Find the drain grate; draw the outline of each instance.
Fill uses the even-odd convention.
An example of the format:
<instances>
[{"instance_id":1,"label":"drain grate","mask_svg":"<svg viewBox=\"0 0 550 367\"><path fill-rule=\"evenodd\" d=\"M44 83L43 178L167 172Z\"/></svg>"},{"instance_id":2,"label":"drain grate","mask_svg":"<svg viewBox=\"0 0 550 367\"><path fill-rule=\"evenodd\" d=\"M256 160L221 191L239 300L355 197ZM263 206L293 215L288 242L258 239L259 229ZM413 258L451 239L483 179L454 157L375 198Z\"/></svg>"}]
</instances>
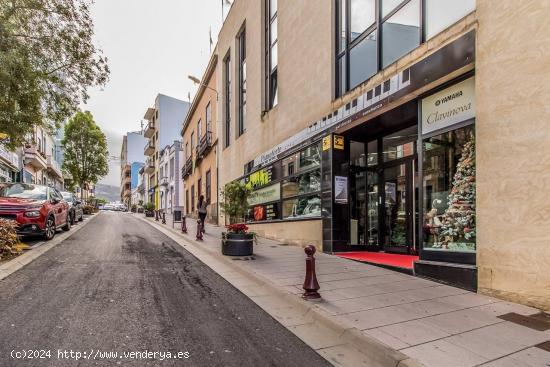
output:
<instances>
[{"instance_id":1,"label":"drain grate","mask_svg":"<svg viewBox=\"0 0 550 367\"><path fill-rule=\"evenodd\" d=\"M232 260L237 261L245 261L254 260L256 259L252 256L248 256L250 257L236 257L232 258Z\"/></svg>"},{"instance_id":2,"label":"drain grate","mask_svg":"<svg viewBox=\"0 0 550 367\"><path fill-rule=\"evenodd\" d=\"M545 331L550 329L550 315L543 312L527 316L526 316L515 313L508 313L497 317L498 318L524 326L538 331Z\"/></svg>"}]
</instances>

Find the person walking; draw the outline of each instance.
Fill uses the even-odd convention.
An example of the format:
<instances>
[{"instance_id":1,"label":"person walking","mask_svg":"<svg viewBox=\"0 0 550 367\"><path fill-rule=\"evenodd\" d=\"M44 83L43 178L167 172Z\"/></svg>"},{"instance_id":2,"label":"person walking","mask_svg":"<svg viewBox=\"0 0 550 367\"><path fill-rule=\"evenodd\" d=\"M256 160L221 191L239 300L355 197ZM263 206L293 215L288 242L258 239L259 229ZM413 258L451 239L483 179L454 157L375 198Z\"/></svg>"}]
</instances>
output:
<instances>
[{"instance_id":1,"label":"person walking","mask_svg":"<svg viewBox=\"0 0 550 367\"><path fill-rule=\"evenodd\" d=\"M204 195L200 195L198 203L198 213L199 217L202 227L202 232L205 233L205 221L207 214L207 204L204 198Z\"/></svg>"}]
</instances>

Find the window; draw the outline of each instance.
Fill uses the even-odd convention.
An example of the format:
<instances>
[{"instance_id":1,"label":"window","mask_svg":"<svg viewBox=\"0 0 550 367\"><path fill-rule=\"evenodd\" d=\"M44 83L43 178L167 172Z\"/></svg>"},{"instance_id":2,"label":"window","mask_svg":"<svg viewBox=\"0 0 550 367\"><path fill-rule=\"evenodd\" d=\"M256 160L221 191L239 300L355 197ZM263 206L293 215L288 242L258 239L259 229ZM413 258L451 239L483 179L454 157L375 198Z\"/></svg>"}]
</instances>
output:
<instances>
[{"instance_id":1,"label":"window","mask_svg":"<svg viewBox=\"0 0 550 367\"><path fill-rule=\"evenodd\" d=\"M189 145L186 141L185 148L185 160L186 160L190 157L189 152Z\"/></svg>"},{"instance_id":2,"label":"window","mask_svg":"<svg viewBox=\"0 0 550 367\"><path fill-rule=\"evenodd\" d=\"M194 185L192 185L191 188L191 212L194 212L195 208L195 192Z\"/></svg>"},{"instance_id":3,"label":"window","mask_svg":"<svg viewBox=\"0 0 550 367\"><path fill-rule=\"evenodd\" d=\"M197 196L199 199L202 194L202 178L200 178L198 179L197 188Z\"/></svg>"},{"instance_id":4,"label":"window","mask_svg":"<svg viewBox=\"0 0 550 367\"><path fill-rule=\"evenodd\" d=\"M202 122L200 118L197 124L197 146L201 145L200 144L201 139L202 135Z\"/></svg>"},{"instance_id":5,"label":"window","mask_svg":"<svg viewBox=\"0 0 550 367\"><path fill-rule=\"evenodd\" d=\"M170 180L173 180L174 174L175 165L175 161L174 158L171 158L170 161Z\"/></svg>"},{"instance_id":6,"label":"window","mask_svg":"<svg viewBox=\"0 0 550 367\"><path fill-rule=\"evenodd\" d=\"M206 133L207 135L212 133L212 118L211 107L211 103L209 102L206 107L205 113L206 125Z\"/></svg>"},{"instance_id":7,"label":"window","mask_svg":"<svg viewBox=\"0 0 550 367\"><path fill-rule=\"evenodd\" d=\"M190 213L189 208L189 190L186 190L185 197L185 204L186 214L189 214Z\"/></svg>"},{"instance_id":8,"label":"window","mask_svg":"<svg viewBox=\"0 0 550 367\"><path fill-rule=\"evenodd\" d=\"M224 83L225 99L224 103L225 121L225 133L224 146L227 147L230 145L231 129L231 67L231 62L229 52L228 50L228 54L224 60L224 72L225 76Z\"/></svg>"},{"instance_id":9,"label":"window","mask_svg":"<svg viewBox=\"0 0 550 367\"><path fill-rule=\"evenodd\" d=\"M194 147L195 146L194 143L194 132L192 132L191 135L190 139L191 145L191 153L190 157L193 153Z\"/></svg>"},{"instance_id":10,"label":"window","mask_svg":"<svg viewBox=\"0 0 550 367\"><path fill-rule=\"evenodd\" d=\"M265 106L267 111L277 105L278 101L278 88L277 77L278 55L278 24L277 19L278 15L277 10L277 0L266 0L265 13L266 13L265 20Z\"/></svg>"},{"instance_id":11,"label":"window","mask_svg":"<svg viewBox=\"0 0 550 367\"><path fill-rule=\"evenodd\" d=\"M475 183L476 177L475 144L475 133L473 125L436 135L423 141L423 181L424 199L423 250L438 251L475 252L476 248L476 213L475 209L476 193Z\"/></svg>"},{"instance_id":12,"label":"window","mask_svg":"<svg viewBox=\"0 0 550 367\"><path fill-rule=\"evenodd\" d=\"M247 77L246 64L246 29L243 29L238 36L239 52L239 104L238 127L238 136L242 135L246 130L246 81Z\"/></svg>"},{"instance_id":13,"label":"window","mask_svg":"<svg viewBox=\"0 0 550 367\"><path fill-rule=\"evenodd\" d=\"M336 0L336 31L335 90L337 98L370 78L378 72L413 50L425 40L434 36L475 9L475 0L454 1L450 0Z\"/></svg>"},{"instance_id":14,"label":"window","mask_svg":"<svg viewBox=\"0 0 550 367\"><path fill-rule=\"evenodd\" d=\"M205 196L207 204L210 204L211 202L211 172L209 169L206 173L205 178L206 186L205 191Z\"/></svg>"}]
</instances>

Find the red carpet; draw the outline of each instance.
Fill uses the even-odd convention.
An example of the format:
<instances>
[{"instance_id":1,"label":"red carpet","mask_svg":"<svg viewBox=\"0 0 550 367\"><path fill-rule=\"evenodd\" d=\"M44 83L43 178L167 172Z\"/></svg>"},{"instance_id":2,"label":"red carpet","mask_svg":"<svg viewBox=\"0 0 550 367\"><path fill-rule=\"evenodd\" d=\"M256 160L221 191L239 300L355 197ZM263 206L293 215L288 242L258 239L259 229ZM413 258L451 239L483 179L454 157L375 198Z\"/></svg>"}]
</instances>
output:
<instances>
[{"instance_id":1,"label":"red carpet","mask_svg":"<svg viewBox=\"0 0 550 367\"><path fill-rule=\"evenodd\" d=\"M335 255L340 257L359 261L363 261L371 263L387 265L392 266L409 269L413 269L413 262L420 258L417 256L409 255L393 254L377 252L368 252L352 252L336 253Z\"/></svg>"}]
</instances>

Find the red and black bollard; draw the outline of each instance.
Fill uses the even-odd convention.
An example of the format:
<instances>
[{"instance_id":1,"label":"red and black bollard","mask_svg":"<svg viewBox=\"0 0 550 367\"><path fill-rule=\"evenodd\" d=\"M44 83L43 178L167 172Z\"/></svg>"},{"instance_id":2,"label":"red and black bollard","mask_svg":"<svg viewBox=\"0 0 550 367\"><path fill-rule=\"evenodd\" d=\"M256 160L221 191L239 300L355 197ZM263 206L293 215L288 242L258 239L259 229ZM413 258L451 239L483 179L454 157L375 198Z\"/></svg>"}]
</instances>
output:
<instances>
[{"instance_id":1,"label":"red and black bollard","mask_svg":"<svg viewBox=\"0 0 550 367\"><path fill-rule=\"evenodd\" d=\"M162 224L166 224L166 214L164 211L162 214Z\"/></svg>"},{"instance_id":2,"label":"red and black bollard","mask_svg":"<svg viewBox=\"0 0 550 367\"><path fill-rule=\"evenodd\" d=\"M182 223L181 227L182 233L187 233L186 221L186 217L184 215L182 218Z\"/></svg>"},{"instance_id":3,"label":"red and black bollard","mask_svg":"<svg viewBox=\"0 0 550 367\"><path fill-rule=\"evenodd\" d=\"M306 258L306 275L303 287L305 291L302 296L304 299L309 300L318 299L322 296L317 292L320 288L316 277L315 264L315 259L313 255L315 254L316 250L315 246L310 245L305 248Z\"/></svg>"},{"instance_id":4,"label":"red and black bollard","mask_svg":"<svg viewBox=\"0 0 550 367\"><path fill-rule=\"evenodd\" d=\"M157 210L155 210L155 221L159 221L159 211Z\"/></svg>"},{"instance_id":5,"label":"red and black bollard","mask_svg":"<svg viewBox=\"0 0 550 367\"><path fill-rule=\"evenodd\" d=\"M196 240L201 241L203 240L203 233L202 222L199 218L197 221L197 229Z\"/></svg>"}]
</instances>

